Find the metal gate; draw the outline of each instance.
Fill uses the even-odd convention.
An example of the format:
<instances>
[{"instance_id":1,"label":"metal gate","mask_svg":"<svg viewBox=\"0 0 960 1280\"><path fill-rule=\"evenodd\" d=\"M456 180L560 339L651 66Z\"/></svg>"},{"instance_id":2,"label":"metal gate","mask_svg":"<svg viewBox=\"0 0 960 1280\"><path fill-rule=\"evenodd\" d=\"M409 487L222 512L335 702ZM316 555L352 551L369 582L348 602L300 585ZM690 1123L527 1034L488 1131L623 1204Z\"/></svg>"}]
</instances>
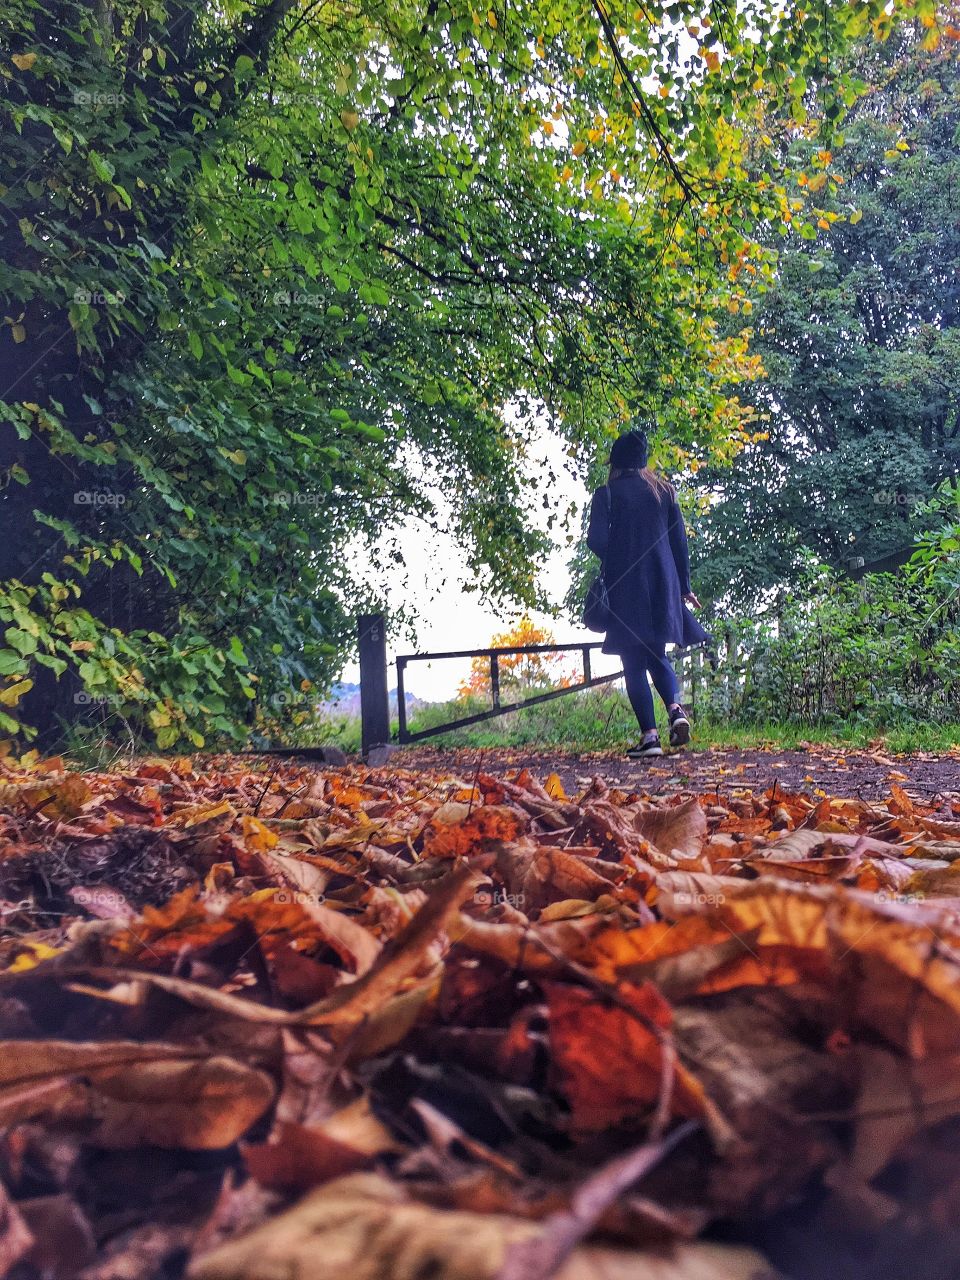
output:
<instances>
[{"instance_id":1,"label":"metal gate","mask_svg":"<svg viewBox=\"0 0 960 1280\"><path fill-rule=\"evenodd\" d=\"M591 669L591 653L602 648L602 640L564 644L551 644L403 654L396 657L399 743L405 745L598 686L622 678L622 669L607 675L593 677ZM414 662L485 657L489 663L492 704L490 709L413 732L408 727L405 694L405 675L408 665ZM391 737L385 619L380 613L360 616L359 623L360 684L362 735L362 750L365 755L372 747L388 743ZM507 656L578 651L582 656L583 678L581 682L511 702L501 701L500 676L500 659Z\"/></svg>"}]
</instances>

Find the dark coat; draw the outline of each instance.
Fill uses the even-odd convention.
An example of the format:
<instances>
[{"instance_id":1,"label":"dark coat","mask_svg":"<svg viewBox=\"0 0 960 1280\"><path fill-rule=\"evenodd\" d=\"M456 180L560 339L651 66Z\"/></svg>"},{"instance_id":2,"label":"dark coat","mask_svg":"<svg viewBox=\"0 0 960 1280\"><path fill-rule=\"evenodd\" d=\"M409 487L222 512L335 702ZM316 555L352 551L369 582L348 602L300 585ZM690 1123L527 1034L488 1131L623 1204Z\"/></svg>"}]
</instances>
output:
<instances>
[{"instance_id":1,"label":"dark coat","mask_svg":"<svg viewBox=\"0 0 960 1280\"><path fill-rule=\"evenodd\" d=\"M684 604L683 597L691 591L686 531L674 492L659 492L638 472L630 472L617 477L593 494L587 538L588 547L602 559L611 617L602 651L619 655L638 643L661 653L668 642L684 647L705 642L709 637Z\"/></svg>"}]
</instances>

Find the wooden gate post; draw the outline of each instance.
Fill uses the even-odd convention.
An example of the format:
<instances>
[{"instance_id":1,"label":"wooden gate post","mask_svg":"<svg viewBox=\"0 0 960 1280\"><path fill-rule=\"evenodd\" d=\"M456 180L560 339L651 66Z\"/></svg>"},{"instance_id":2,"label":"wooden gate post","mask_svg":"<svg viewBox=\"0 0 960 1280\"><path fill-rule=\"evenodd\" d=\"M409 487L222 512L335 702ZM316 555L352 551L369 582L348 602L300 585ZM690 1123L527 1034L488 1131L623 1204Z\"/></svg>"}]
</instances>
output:
<instances>
[{"instance_id":1,"label":"wooden gate post","mask_svg":"<svg viewBox=\"0 0 960 1280\"><path fill-rule=\"evenodd\" d=\"M388 744L390 736L390 724L385 621L382 614L365 614L358 617L361 720L361 751L365 757L373 747Z\"/></svg>"}]
</instances>

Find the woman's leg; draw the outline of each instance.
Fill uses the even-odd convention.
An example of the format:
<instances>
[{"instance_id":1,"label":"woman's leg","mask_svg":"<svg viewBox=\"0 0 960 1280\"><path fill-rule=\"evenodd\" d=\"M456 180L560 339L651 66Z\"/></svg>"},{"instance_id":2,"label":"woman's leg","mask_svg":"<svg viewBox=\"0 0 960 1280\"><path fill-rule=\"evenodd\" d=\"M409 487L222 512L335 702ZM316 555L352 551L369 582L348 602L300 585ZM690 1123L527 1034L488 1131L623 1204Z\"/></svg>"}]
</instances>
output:
<instances>
[{"instance_id":1,"label":"woman's leg","mask_svg":"<svg viewBox=\"0 0 960 1280\"><path fill-rule=\"evenodd\" d=\"M627 694L641 730L646 734L656 730L656 725L653 698L647 676L647 664L651 659L646 652L638 647L624 652L622 659Z\"/></svg>"},{"instance_id":2,"label":"woman's leg","mask_svg":"<svg viewBox=\"0 0 960 1280\"><path fill-rule=\"evenodd\" d=\"M668 711L674 706L679 705L679 691L677 679L672 664L666 657L661 646L659 653L651 650L646 660L647 666L656 688Z\"/></svg>"}]
</instances>

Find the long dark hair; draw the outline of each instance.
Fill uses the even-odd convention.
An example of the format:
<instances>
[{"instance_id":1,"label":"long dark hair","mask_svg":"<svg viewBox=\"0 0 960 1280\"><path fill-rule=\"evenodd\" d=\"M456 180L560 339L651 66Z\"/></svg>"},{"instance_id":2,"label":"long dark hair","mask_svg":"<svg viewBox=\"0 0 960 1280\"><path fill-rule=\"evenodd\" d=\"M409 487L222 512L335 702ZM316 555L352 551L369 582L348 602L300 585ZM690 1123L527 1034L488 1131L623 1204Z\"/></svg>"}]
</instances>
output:
<instances>
[{"instance_id":1,"label":"long dark hair","mask_svg":"<svg viewBox=\"0 0 960 1280\"><path fill-rule=\"evenodd\" d=\"M652 470L648 465L642 468L610 468L609 475L609 481L628 475L637 475L642 477L653 491L658 500L662 502L674 497L674 491L672 485L661 475Z\"/></svg>"}]
</instances>

